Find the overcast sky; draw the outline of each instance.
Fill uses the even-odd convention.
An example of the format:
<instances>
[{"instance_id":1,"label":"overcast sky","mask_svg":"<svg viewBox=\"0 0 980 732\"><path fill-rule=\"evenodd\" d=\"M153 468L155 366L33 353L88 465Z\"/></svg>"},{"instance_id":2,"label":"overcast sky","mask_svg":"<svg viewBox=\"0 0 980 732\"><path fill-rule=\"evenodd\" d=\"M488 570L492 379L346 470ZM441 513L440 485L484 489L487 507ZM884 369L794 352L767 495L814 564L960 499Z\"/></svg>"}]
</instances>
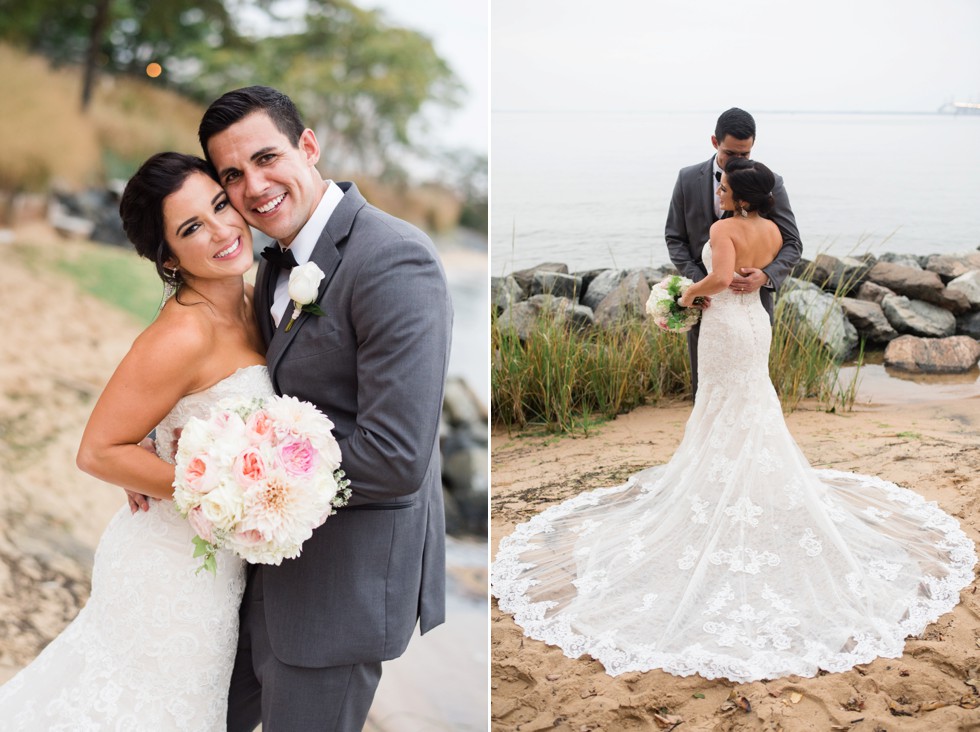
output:
<instances>
[{"instance_id":1,"label":"overcast sky","mask_svg":"<svg viewBox=\"0 0 980 732\"><path fill-rule=\"evenodd\" d=\"M933 111L952 99L980 102L980 0L820 0L805 3L783 0L491 0L492 110L587 110L696 111L741 106L753 111L791 110L850 111Z\"/></svg>"}]
</instances>

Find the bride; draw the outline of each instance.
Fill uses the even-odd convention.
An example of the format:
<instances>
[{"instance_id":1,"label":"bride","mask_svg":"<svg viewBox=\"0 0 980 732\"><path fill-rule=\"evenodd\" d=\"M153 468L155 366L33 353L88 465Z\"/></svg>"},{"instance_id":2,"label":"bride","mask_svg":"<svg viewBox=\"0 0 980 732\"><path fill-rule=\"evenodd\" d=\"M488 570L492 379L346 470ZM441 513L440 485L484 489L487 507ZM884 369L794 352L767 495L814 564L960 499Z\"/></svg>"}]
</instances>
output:
<instances>
[{"instance_id":1,"label":"bride","mask_svg":"<svg viewBox=\"0 0 980 732\"><path fill-rule=\"evenodd\" d=\"M780 230L764 217L772 203L773 174L759 162L736 158L728 162L718 190L722 208L737 215L714 223L703 256L708 275L685 292L679 303L689 307L697 296L711 298L702 316L698 358L698 395L679 448L667 464L640 471L624 485L591 491L548 509L503 538L491 572L492 592L527 635L557 646L572 659L588 653L612 675L658 668L679 676L693 675L745 682L794 674L810 678L820 671L839 672L878 657L900 657L907 636L918 634L958 603L960 590L972 582L976 550L955 519L916 493L874 477L812 468L789 434L767 369L772 327L757 294L728 290L737 267L765 267L781 248Z\"/></svg>"},{"instance_id":2,"label":"bride","mask_svg":"<svg viewBox=\"0 0 980 732\"><path fill-rule=\"evenodd\" d=\"M205 416L219 399L241 395L270 396L274 393L264 367L263 346L252 310L251 289L242 278L253 262L251 231L199 157L163 152L147 160L125 188L120 207L124 228L140 255L155 262L159 274L177 293L165 302L156 320L139 336L110 379L86 426L77 458L79 467L100 479L157 499L132 515L125 505L110 521L95 555L90 599L72 623L31 664L0 688L0 719L4 730L194 730L224 730L228 687L237 645L239 604L244 587L244 562L229 554L219 553L216 575L196 572L201 560L192 558L194 529L172 508L173 456L181 427L192 416ZM138 445L143 437L156 428L156 455Z\"/></svg>"}]
</instances>

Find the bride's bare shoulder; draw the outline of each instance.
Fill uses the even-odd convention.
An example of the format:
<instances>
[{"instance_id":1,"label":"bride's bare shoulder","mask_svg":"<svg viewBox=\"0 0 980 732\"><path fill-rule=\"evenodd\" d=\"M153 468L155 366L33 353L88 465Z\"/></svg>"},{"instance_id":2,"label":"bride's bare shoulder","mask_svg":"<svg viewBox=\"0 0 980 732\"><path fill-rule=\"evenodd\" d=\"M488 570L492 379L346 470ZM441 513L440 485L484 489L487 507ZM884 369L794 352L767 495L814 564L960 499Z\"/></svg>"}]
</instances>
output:
<instances>
[{"instance_id":1,"label":"bride's bare shoulder","mask_svg":"<svg viewBox=\"0 0 980 732\"><path fill-rule=\"evenodd\" d=\"M173 299L166 304L157 317L137 338L133 345L133 349L152 354L158 354L168 360L187 363L192 359L197 360L207 354L213 346L215 335L215 326L208 306L203 303L195 305L182 305Z\"/></svg>"}]
</instances>

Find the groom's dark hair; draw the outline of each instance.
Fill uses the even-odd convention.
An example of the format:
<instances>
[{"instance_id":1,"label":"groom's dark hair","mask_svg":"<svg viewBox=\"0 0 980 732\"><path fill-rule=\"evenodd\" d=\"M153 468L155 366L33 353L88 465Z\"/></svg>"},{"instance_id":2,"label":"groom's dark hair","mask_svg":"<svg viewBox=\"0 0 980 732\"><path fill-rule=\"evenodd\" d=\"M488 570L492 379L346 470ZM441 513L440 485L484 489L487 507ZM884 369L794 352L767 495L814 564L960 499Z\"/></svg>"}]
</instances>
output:
<instances>
[{"instance_id":1,"label":"groom's dark hair","mask_svg":"<svg viewBox=\"0 0 980 732\"><path fill-rule=\"evenodd\" d=\"M739 108L730 108L721 114L716 122L715 137L720 143L728 134L739 140L754 139L756 135L756 128L754 119L751 114Z\"/></svg>"},{"instance_id":2,"label":"groom's dark hair","mask_svg":"<svg viewBox=\"0 0 980 732\"><path fill-rule=\"evenodd\" d=\"M213 165L208 149L208 141L215 135L225 130L251 113L261 111L267 113L280 132L287 137L292 145L296 147L305 128L295 105L289 97L276 89L264 86L251 86L227 92L211 104L202 118L198 132L199 140L206 159Z\"/></svg>"}]
</instances>

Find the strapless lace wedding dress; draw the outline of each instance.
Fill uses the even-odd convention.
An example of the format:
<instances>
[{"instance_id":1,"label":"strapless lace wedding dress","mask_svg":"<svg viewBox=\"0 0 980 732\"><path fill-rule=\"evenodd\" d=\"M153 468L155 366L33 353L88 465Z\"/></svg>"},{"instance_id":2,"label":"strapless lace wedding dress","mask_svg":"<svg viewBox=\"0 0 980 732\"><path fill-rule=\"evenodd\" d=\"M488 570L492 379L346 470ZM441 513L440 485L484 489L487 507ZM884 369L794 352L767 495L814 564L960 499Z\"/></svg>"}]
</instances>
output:
<instances>
[{"instance_id":1,"label":"strapless lace wedding dress","mask_svg":"<svg viewBox=\"0 0 980 732\"><path fill-rule=\"evenodd\" d=\"M90 599L71 624L41 652L35 660L0 689L0 726L4 731L117 732L218 732L225 729L228 686L237 647L239 606L245 582L243 561L226 552L218 553L216 577L207 572L195 573L202 560L192 558L194 532L169 501L152 501L150 510L132 515L126 505L110 520L95 554ZM274 395L265 366L243 368L204 391L183 397L156 429L157 450L162 458L172 463L174 431L193 417L205 417L219 400L230 397Z\"/></svg>"},{"instance_id":2,"label":"strapless lace wedding dress","mask_svg":"<svg viewBox=\"0 0 980 732\"><path fill-rule=\"evenodd\" d=\"M976 550L955 519L916 493L875 477L811 468L789 433L767 369L772 328L757 293L742 295L727 291L714 296L702 319L699 340L699 391L679 448L668 463L634 474L625 485L587 492L544 511L502 540L491 573L492 593L528 636L559 647L568 657L593 656L612 675L652 669L743 682L795 674L811 678L821 669L835 673L879 657L900 657L907 636L916 635L958 603L960 590L972 582ZM705 246L704 261L710 272L710 245Z\"/></svg>"}]
</instances>

